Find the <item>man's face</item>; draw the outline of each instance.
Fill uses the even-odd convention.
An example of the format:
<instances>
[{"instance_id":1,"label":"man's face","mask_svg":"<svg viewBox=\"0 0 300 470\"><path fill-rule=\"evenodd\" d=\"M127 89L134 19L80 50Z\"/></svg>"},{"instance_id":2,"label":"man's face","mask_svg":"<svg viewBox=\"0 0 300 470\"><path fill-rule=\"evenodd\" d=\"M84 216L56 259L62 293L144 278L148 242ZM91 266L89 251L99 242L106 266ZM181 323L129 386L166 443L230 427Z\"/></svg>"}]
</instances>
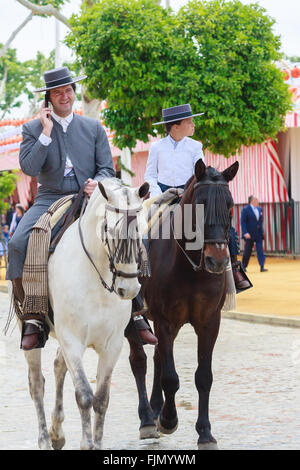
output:
<instances>
[{"instance_id":1,"label":"man's face","mask_svg":"<svg viewBox=\"0 0 300 470\"><path fill-rule=\"evenodd\" d=\"M53 106L53 110L58 116L65 117L71 114L73 105L75 100L75 93L71 85L67 85L50 90L50 100Z\"/></svg>"},{"instance_id":2,"label":"man's face","mask_svg":"<svg viewBox=\"0 0 300 470\"><path fill-rule=\"evenodd\" d=\"M182 137L182 138L185 137L189 136L190 137L194 135L195 127L194 123L193 122L193 118L188 118L181 121L180 125L177 125L175 126Z\"/></svg>"},{"instance_id":3,"label":"man's face","mask_svg":"<svg viewBox=\"0 0 300 470\"><path fill-rule=\"evenodd\" d=\"M254 207L257 207L259 204L259 202L257 198L253 198L252 202L251 202Z\"/></svg>"}]
</instances>

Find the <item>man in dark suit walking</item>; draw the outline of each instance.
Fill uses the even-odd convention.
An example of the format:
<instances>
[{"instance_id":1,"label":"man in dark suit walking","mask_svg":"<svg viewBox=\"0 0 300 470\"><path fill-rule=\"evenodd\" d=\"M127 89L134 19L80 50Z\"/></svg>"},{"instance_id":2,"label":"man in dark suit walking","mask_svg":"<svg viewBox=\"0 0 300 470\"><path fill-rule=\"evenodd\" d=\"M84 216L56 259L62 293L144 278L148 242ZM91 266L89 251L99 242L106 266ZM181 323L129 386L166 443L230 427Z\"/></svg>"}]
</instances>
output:
<instances>
[{"instance_id":1,"label":"man in dark suit walking","mask_svg":"<svg viewBox=\"0 0 300 470\"><path fill-rule=\"evenodd\" d=\"M259 205L258 199L254 196L250 196L248 201L248 205L242 210L241 219L242 232L242 236L245 242L244 252L242 260L242 264L245 270L246 269L251 255L254 244L255 242L256 246L257 256L260 267L260 271L264 272L268 270L264 268L265 259L265 255L263 251L263 242L264 238L263 223L262 209Z\"/></svg>"}]
</instances>

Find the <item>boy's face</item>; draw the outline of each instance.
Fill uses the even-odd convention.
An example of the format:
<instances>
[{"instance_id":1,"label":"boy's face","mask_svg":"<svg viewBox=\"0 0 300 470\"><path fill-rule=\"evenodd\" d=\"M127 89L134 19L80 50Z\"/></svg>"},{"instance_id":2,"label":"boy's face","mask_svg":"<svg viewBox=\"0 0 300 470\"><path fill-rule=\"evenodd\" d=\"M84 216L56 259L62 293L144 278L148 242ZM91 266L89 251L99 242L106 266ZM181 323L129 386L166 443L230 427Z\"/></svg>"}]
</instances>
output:
<instances>
[{"instance_id":1,"label":"boy's face","mask_svg":"<svg viewBox=\"0 0 300 470\"><path fill-rule=\"evenodd\" d=\"M181 136L181 138L187 137L189 136L190 137L194 135L195 127L193 120L193 118L188 118L181 121L180 125L175 125L176 130Z\"/></svg>"}]
</instances>

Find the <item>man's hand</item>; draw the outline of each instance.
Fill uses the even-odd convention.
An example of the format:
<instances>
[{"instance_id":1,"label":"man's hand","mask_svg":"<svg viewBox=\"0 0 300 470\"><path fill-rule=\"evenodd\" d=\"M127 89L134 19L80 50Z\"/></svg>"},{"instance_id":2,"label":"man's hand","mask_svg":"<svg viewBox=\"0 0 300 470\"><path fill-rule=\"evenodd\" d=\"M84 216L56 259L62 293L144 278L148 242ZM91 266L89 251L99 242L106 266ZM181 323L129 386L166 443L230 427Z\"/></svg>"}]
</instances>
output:
<instances>
[{"instance_id":1,"label":"man's hand","mask_svg":"<svg viewBox=\"0 0 300 470\"><path fill-rule=\"evenodd\" d=\"M251 239L251 235L248 233L247 233L243 236L247 239Z\"/></svg>"},{"instance_id":2,"label":"man's hand","mask_svg":"<svg viewBox=\"0 0 300 470\"><path fill-rule=\"evenodd\" d=\"M85 186L84 192L90 197L92 194L98 183L98 182L90 178L87 181L86 188Z\"/></svg>"},{"instance_id":3,"label":"man's hand","mask_svg":"<svg viewBox=\"0 0 300 470\"><path fill-rule=\"evenodd\" d=\"M42 133L48 137L50 137L53 126L53 122L50 116L51 110L50 108L46 108L45 106L45 102L44 101L40 109L40 120L43 127L43 129Z\"/></svg>"}]
</instances>

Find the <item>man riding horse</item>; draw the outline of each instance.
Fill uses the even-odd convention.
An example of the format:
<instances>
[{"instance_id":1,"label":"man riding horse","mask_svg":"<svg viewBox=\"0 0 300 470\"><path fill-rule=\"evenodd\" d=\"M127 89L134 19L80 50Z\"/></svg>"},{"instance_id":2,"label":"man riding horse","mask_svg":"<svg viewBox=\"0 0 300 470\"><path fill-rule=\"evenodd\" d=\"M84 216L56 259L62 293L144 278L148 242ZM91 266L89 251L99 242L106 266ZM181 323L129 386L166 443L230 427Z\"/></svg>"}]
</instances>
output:
<instances>
[{"instance_id":1,"label":"man riding horse","mask_svg":"<svg viewBox=\"0 0 300 470\"><path fill-rule=\"evenodd\" d=\"M8 246L9 256L9 261L6 278L12 281L14 297L22 304L24 299L24 292L22 284L22 276L28 242L33 227L42 214L46 212L53 203L65 196L78 193L82 185L86 183L84 191L90 197L99 181L105 178L115 176L110 146L104 129L98 120L74 114L72 110L75 99L76 82L83 80L86 76L72 78L67 67L60 67L44 73L45 86L34 91L46 93L45 101L40 110L40 117L29 122L23 126L23 138L20 148L19 160L22 171L29 176L37 176L38 182L38 191L33 205L26 213L20 222ZM34 314L30 320L23 321L22 332L21 348L27 350L43 347L47 338L44 331L45 324L43 315ZM140 318L135 322L130 322L136 326L140 337L143 342L155 343L156 341L144 320ZM48 106L48 100L52 104L53 110Z\"/></svg>"}]
</instances>

